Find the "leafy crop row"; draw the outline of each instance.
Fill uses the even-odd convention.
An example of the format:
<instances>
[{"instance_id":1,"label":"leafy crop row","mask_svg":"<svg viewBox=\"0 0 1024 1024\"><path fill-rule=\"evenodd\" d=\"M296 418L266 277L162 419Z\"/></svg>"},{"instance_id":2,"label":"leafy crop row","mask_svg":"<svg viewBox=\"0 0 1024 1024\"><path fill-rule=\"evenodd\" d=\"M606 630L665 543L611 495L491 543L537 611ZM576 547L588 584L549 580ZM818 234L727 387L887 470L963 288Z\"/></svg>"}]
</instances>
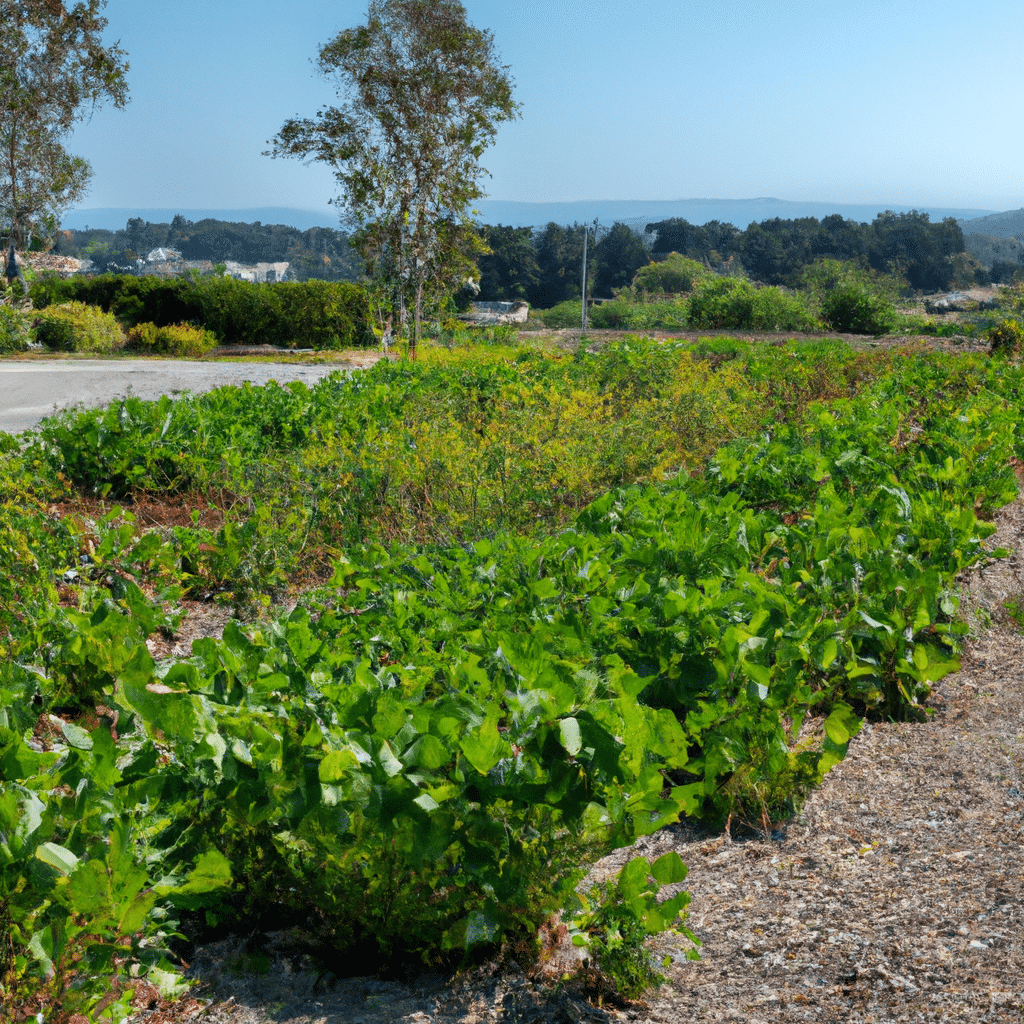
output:
<instances>
[{"instance_id":1,"label":"leafy crop row","mask_svg":"<svg viewBox=\"0 0 1024 1024\"><path fill-rule=\"evenodd\" d=\"M678 857L633 862L596 905L576 889L593 858L684 815L767 823L787 813L844 753L865 715L922 717L931 685L957 665L956 573L982 556L992 513L1017 493L1010 460L1020 456L1019 367L918 352L860 357L835 344L752 349L730 341L694 350L631 339L598 354L552 360L524 350L458 351L319 385L236 389L60 416L23 441L5 441L0 489L11 531L0 535L4 604L0 645L0 912L13 939L0 956L5 998L122 1015L134 972L173 984L169 938L184 911L227 925L301 917L351 966L410 958L450 964L504 940L525 940L556 910L601 960L627 935L684 927L685 893L659 903L658 887L686 877ZM174 628L176 589L220 577L237 590L245 562L256 587L284 582L314 552L332 575L291 613L196 642L190 658L155 663L146 639ZM195 525L144 531L128 512L134 497L191 497ZM50 512L63 487L127 502L91 522ZM196 525L205 504L218 501L226 520L216 532Z\"/></svg>"}]
</instances>

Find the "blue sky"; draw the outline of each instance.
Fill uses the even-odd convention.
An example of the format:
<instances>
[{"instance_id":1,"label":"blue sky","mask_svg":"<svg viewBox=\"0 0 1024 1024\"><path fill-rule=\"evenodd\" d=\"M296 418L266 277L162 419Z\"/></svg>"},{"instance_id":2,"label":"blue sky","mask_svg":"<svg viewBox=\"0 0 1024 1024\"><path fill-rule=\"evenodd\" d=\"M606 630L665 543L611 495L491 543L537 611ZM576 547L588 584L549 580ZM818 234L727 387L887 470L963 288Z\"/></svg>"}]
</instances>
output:
<instances>
[{"instance_id":1,"label":"blue sky","mask_svg":"<svg viewBox=\"0 0 1024 1024\"><path fill-rule=\"evenodd\" d=\"M832 0L685 2L681 0L463 0L472 24L493 31L499 52L515 78L522 119L504 126L481 162L493 174L484 187L494 199L529 201L759 197L851 203L1014 209L1024 206L1024 105L1019 48L1024 32L1024 5L1018 0L976 0L972 6L940 0ZM216 208L287 206L325 211L327 224L335 220L326 200L335 193L329 169L260 155L287 116L310 115L335 96L329 83L317 77L310 59L336 32L365 20L366 0L269 2L256 0L108 0L108 42L119 38L129 55L131 102L123 112L104 107L76 130L70 149L91 161L95 178L81 207Z\"/></svg>"}]
</instances>

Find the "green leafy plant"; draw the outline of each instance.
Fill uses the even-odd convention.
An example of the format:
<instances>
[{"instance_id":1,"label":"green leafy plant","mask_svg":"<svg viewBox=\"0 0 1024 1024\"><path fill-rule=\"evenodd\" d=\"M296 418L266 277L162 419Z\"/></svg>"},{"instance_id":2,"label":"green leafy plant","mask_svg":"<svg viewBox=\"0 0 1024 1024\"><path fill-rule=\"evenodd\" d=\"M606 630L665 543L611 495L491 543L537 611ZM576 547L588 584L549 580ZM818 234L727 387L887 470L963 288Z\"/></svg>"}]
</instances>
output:
<instances>
[{"instance_id":1,"label":"green leafy plant","mask_svg":"<svg viewBox=\"0 0 1024 1024\"><path fill-rule=\"evenodd\" d=\"M160 327L151 323L137 324L127 332L126 347L143 353L198 358L211 352L219 343L215 335L208 331L186 324L179 324Z\"/></svg>"},{"instance_id":2,"label":"green leafy plant","mask_svg":"<svg viewBox=\"0 0 1024 1024\"><path fill-rule=\"evenodd\" d=\"M879 336L889 333L897 323L893 304L863 285L851 282L839 284L824 296L821 306L821 317L831 329L837 331Z\"/></svg>"},{"instance_id":3,"label":"green leafy plant","mask_svg":"<svg viewBox=\"0 0 1024 1024\"><path fill-rule=\"evenodd\" d=\"M635 275L630 289L633 296L643 293L654 295L667 295L675 293L688 293L700 282L710 277L711 273L704 265L694 260L673 252L668 254L664 259L640 268Z\"/></svg>"},{"instance_id":4,"label":"green leafy plant","mask_svg":"<svg viewBox=\"0 0 1024 1024\"><path fill-rule=\"evenodd\" d=\"M32 314L28 311L7 303L0 302L0 354L25 351L35 339Z\"/></svg>"},{"instance_id":5,"label":"green leafy plant","mask_svg":"<svg viewBox=\"0 0 1024 1024\"><path fill-rule=\"evenodd\" d=\"M573 945L585 948L596 966L596 971L585 967L581 970L584 982L599 1003L609 996L627 1000L636 1000L649 990L665 983L644 943L647 938L670 930L684 935L693 945L687 956L696 960L699 942L684 924L690 897L685 891L659 902L658 897L661 885L677 885L685 880L688 871L677 853L666 853L651 863L644 857L633 858L623 868L615 881L597 885L586 894L578 894L575 901L579 911L570 921Z\"/></svg>"},{"instance_id":6,"label":"green leafy plant","mask_svg":"<svg viewBox=\"0 0 1024 1024\"><path fill-rule=\"evenodd\" d=\"M986 332L986 336L990 342L990 351L992 355L998 355L1015 359L1019 357L1024 346L1024 326L1016 319L1004 318Z\"/></svg>"},{"instance_id":7,"label":"green leafy plant","mask_svg":"<svg viewBox=\"0 0 1024 1024\"><path fill-rule=\"evenodd\" d=\"M124 344L123 332L116 318L98 307L74 301L41 310L36 317L36 339L49 348L57 351L99 353L112 353L122 348Z\"/></svg>"}]
</instances>

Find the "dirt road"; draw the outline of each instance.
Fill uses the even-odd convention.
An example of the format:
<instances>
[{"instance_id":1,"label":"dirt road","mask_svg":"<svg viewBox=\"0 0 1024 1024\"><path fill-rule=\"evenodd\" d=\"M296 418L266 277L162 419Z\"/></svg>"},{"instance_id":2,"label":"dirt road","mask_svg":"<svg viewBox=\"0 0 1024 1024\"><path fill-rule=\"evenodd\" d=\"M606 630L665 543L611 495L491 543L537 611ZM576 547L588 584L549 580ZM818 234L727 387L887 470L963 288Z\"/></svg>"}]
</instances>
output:
<instances>
[{"instance_id":1,"label":"dirt road","mask_svg":"<svg viewBox=\"0 0 1024 1024\"><path fill-rule=\"evenodd\" d=\"M310 386L334 370L346 371L352 367L337 363L313 364L259 362L211 362L144 359L122 360L62 360L0 361L0 430L11 434L30 429L58 409L78 404L94 408L129 395L147 399L189 391L200 393L225 385L237 385L247 381L262 385L273 379L282 384L300 380Z\"/></svg>"}]
</instances>

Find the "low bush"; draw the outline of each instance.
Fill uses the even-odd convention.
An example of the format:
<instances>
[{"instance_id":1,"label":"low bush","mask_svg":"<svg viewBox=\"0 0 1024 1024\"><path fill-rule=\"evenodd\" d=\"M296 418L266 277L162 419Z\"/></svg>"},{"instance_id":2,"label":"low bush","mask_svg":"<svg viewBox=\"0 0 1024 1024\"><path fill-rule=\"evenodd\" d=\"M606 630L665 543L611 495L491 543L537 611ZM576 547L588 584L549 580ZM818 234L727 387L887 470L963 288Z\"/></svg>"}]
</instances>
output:
<instances>
[{"instance_id":1,"label":"low bush","mask_svg":"<svg viewBox=\"0 0 1024 1024\"><path fill-rule=\"evenodd\" d=\"M219 345L215 335L208 331L188 324L178 324L161 327L151 323L144 323L132 328L127 335L127 348L146 354L178 356L197 358L207 354Z\"/></svg>"},{"instance_id":2,"label":"low bush","mask_svg":"<svg viewBox=\"0 0 1024 1024\"><path fill-rule=\"evenodd\" d=\"M272 286L280 297L284 329L288 343L302 347L336 350L370 345L375 343L369 324L370 317L367 295L363 288L349 282L329 282L312 279L301 283L284 283Z\"/></svg>"},{"instance_id":3,"label":"low bush","mask_svg":"<svg viewBox=\"0 0 1024 1024\"><path fill-rule=\"evenodd\" d=\"M662 261L649 264L639 270L633 280L632 289L636 292L644 292L657 294L689 293L699 282L711 276L709 271L701 263L673 252Z\"/></svg>"},{"instance_id":4,"label":"low bush","mask_svg":"<svg viewBox=\"0 0 1024 1024\"><path fill-rule=\"evenodd\" d=\"M0 353L7 353L24 351L35 338L31 313L3 303L0 307Z\"/></svg>"},{"instance_id":5,"label":"low bush","mask_svg":"<svg viewBox=\"0 0 1024 1024\"><path fill-rule=\"evenodd\" d=\"M61 351L105 354L120 350L124 344L124 334L116 318L98 307L74 301L49 307L38 314L36 321L36 339L52 350Z\"/></svg>"},{"instance_id":6,"label":"low bush","mask_svg":"<svg viewBox=\"0 0 1024 1024\"><path fill-rule=\"evenodd\" d=\"M783 292L776 288L756 288L748 282L731 278L714 278L700 285L689 299L689 323L691 327L718 329L745 329L771 331L804 331L813 330L819 325L801 297Z\"/></svg>"},{"instance_id":7,"label":"low bush","mask_svg":"<svg viewBox=\"0 0 1024 1024\"><path fill-rule=\"evenodd\" d=\"M888 333L896 326L897 316L893 303L861 284L850 282L840 284L827 293L822 301L821 312L822 319L832 330L853 333L880 336Z\"/></svg>"},{"instance_id":8,"label":"low bush","mask_svg":"<svg viewBox=\"0 0 1024 1024\"><path fill-rule=\"evenodd\" d=\"M1007 356L1011 358L1019 358L1024 346L1024 328L1019 321L1012 319L1003 319L985 333L990 342L990 354Z\"/></svg>"},{"instance_id":9,"label":"low bush","mask_svg":"<svg viewBox=\"0 0 1024 1024\"><path fill-rule=\"evenodd\" d=\"M582 323L582 307L580 301L567 300L548 310L536 310L536 315L541 318L546 328L559 329L581 327Z\"/></svg>"}]
</instances>

